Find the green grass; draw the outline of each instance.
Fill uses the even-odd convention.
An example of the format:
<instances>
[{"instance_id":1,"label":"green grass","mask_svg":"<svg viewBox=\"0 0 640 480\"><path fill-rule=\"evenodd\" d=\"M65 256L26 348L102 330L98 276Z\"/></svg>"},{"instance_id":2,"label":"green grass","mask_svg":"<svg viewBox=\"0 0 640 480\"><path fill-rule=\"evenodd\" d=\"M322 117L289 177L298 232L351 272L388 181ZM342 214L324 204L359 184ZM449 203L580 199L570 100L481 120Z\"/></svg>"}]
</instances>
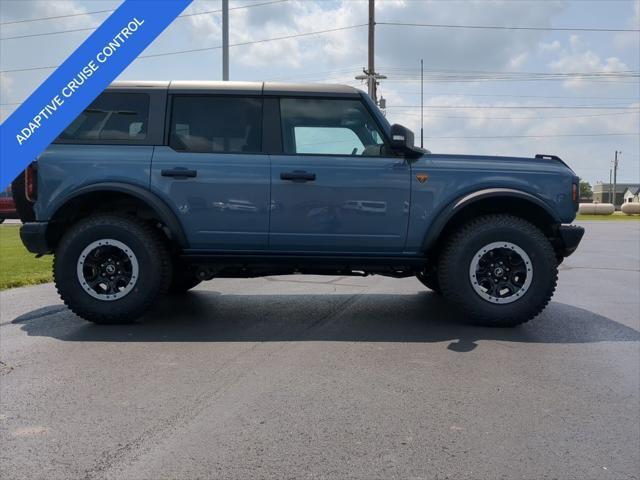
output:
<instances>
[{"instance_id":1,"label":"green grass","mask_svg":"<svg viewBox=\"0 0 640 480\"><path fill-rule=\"evenodd\" d=\"M596 220L600 221L604 220L609 221L636 221L640 220L640 215L628 215L616 213L611 215L588 215L578 214L576 217L576 221L587 221Z\"/></svg>"},{"instance_id":2,"label":"green grass","mask_svg":"<svg viewBox=\"0 0 640 480\"><path fill-rule=\"evenodd\" d=\"M21 286L38 284L52 281L52 256L48 255L40 258L35 258L35 255L27 251L20 240L19 233L19 225L0 225L0 290Z\"/></svg>"}]
</instances>

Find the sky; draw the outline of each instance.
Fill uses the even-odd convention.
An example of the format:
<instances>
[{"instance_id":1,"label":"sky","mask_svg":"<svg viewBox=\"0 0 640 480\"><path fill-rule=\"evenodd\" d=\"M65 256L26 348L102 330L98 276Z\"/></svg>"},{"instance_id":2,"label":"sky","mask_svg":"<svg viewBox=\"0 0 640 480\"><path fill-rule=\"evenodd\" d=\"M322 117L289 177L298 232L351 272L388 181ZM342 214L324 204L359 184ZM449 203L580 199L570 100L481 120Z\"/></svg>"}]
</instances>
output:
<instances>
[{"instance_id":1,"label":"sky","mask_svg":"<svg viewBox=\"0 0 640 480\"><path fill-rule=\"evenodd\" d=\"M528 156L539 153L560 155L582 178L592 183L607 181L615 150L620 151L618 182L640 183L640 32L451 28L455 25L631 30L640 30L640 0L376 0L376 70L388 78L380 81L379 94L386 99L386 115L391 123L400 123L412 129L420 143L420 59L424 61L424 146L433 152ZM367 0L230 0L230 80L343 83L367 90L356 77L367 64ZM116 0L0 0L0 116L3 120L49 76L55 66L63 62L121 2ZM120 75L119 80L221 80L221 0L195 0L141 56ZM390 25L384 23L438 24L449 27ZM291 36L328 30L332 31L295 37Z\"/></svg>"}]
</instances>

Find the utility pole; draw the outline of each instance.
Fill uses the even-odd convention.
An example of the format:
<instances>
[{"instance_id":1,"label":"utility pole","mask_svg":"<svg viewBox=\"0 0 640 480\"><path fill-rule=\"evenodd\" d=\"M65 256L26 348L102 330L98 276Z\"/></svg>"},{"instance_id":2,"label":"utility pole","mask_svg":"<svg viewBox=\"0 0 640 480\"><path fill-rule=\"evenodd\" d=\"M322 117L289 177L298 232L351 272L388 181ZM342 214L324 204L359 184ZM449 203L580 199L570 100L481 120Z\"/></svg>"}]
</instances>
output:
<instances>
[{"instance_id":1,"label":"utility pole","mask_svg":"<svg viewBox=\"0 0 640 480\"><path fill-rule=\"evenodd\" d=\"M364 75L359 75L354 78L367 81L368 93L375 103L379 105L377 94L377 90L378 80L385 79L386 77L375 72L375 0L369 0L368 9L368 68L363 70Z\"/></svg>"},{"instance_id":2,"label":"utility pole","mask_svg":"<svg viewBox=\"0 0 640 480\"><path fill-rule=\"evenodd\" d=\"M229 81L229 0L222 0L222 71L222 77L223 81Z\"/></svg>"},{"instance_id":3,"label":"utility pole","mask_svg":"<svg viewBox=\"0 0 640 480\"><path fill-rule=\"evenodd\" d=\"M613 191L612 202L614 206L614 210L615 210L616 204L616 198L615 200L616 192L617 175L618 163L618 155L622 153L616 150L615 153L613 168Z\"/></svg>"},{"instance_id":4,"label":"utility pole","mask_svg":"<svg viewBox=\"0 0 640 480\"><path fill-rule=\"evenodd\" d=\"M612 190L613 183L612 182L612 169L610 166L609 177L609 185L608 189L609 195L609 203L613 203Z\"/></svg>"},{"instance_id":5,"label":"utility pole","mask_svg":"<svg viewBox=\"0 0 640 480\"><path fill-rule=\"evenodd\" d=\"M368 72L369 76L368 83L368 92L371 98L377 102L377 94L376 81L373 75L375 71L375 0L369 0L368 9Z\"/></svg>"},{"instance_id":6,"label":"utility pole","mask_svg":"<svg viewBox=\"0 0 640 480\"><path fill-rule=\"evenodd\" d=\"M424 133L423 129L424 123L424 85L423 64L423 60L422 58L420 62L421 68L421 128L420 132L421 140L421 148L424 148Z\"/></svg>"}]
</instances>

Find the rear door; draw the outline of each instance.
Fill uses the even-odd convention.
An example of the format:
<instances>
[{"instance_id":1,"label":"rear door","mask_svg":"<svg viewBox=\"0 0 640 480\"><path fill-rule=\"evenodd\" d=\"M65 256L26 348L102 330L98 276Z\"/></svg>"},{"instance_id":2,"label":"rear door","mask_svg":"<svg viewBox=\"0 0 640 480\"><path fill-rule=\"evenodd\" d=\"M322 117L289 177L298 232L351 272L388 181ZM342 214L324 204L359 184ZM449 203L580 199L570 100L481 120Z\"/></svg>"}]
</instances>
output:
<instances>
[{"instance_id":1,"label":"rear door","mask_svg":"<svg viewBox=\"0 0 640 480\"><path fill-rule=\"evenodd\" d=\"M410 195L410 167L403 158L386 154L384 135L361 99L353 98L281 98L280 103L280 122L282 127L283 155L272 155L272 188L270 242L272 250L303 252L369 252L397 253L402 251L405 243L408 222Z\"/></svg>"},{"instance_id":2,"label":"rear door","mask_svg":"<svg viewBox=\"0 0 640 480\"><path fill-rule=\"evenodd\" d=\"M191 248L223 251L254 250L266 249L268 245L270 166L268 155L262 154L262 100L261 96L203 95L173 95L170 99L171 105L168 126L169 132L168 145L155 148L152 165L151 189L171 205L183 225Z\"/></svg>"}]
</instances>

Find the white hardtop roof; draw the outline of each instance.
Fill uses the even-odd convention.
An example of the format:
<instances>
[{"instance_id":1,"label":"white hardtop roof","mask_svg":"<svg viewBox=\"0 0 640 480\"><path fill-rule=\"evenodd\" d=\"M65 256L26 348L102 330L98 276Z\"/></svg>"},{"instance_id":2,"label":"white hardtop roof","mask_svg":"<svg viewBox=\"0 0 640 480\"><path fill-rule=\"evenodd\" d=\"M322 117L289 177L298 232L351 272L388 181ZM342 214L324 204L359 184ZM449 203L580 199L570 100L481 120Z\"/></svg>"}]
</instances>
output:
<instances>
[{"instance_id":1,"label":"white hardtop roof","mask_svg":"<svg viewBox=\"0 0 640 480\"><path fill-rule=\"evenodd\" d=\"M207 92L230 93L277 94L314 94L359 95L360 91L353 87L345 85L316 83L290 83L268 82L210 81L189 81L177 80L175 81L120 81L114 82L107 88L112 89L147 89L151 90L164 89L172 93L198 93Z\"/></svg>"}]
</instances>

